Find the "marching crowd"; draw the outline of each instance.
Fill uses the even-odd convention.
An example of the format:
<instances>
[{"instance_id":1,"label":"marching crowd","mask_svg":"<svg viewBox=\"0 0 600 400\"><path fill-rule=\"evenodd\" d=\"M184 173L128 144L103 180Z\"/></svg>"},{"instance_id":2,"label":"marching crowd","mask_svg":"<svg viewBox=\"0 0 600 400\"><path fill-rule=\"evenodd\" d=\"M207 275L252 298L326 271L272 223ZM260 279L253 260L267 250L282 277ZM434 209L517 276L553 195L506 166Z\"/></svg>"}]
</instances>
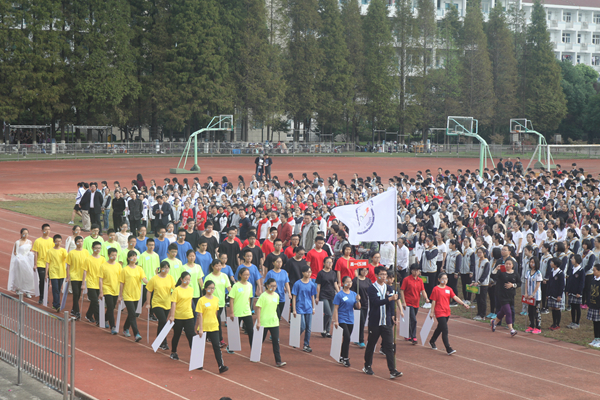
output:
<instances>
[{"instance_id":1,"label":"marching crowd","mask_svg":"<svg viewBox=\"0 0 600 400\"><path fill-rule=\"evenodd\" d=\"M420 308L431 309L430 316L439 322L430 342L432 349L441 334L448 355L455 353L448 341L448 321L451 306L476 304L477 320L489 320L493 332L504 319L514 337L515 312L529 317L529 333L540 334L542 315L552 313L552 330L561 329L562 311L570 311L571 321L565 328L579 329L582 308L594 325L594 339L589 345L600 348L600 206L599 180L579 168L534 171L500 161L494 170L420 171L414 177L401 173L384 181L377 173L344 181L335 174L324 179L317 173L295 177L264 176L261 162L248 185L240 175L236 182L208 177L207 181L165 178L161 187L152 179L147 184L139 173L127 188L115 181L110 189L107 182L79 183L72 221L81 214L82 226L74 225L69 238L53 235L47 223L42 228L42 236L31 243L24 228L12 254L8 288L44 300L45 285L52 294L52 308L60 310L60 291L67 280L73 295L71 315L79 320L84 292L91 303L82 318L97 325L105 312L107 328L117 335L114 312L123 303L127 313L122 334L141 340L136 320L142 303L161 330L168 320L175 323L171 348L165 339L160 348L171 351L172 359L178 359L177 346L183 332L191 346L193 334L206 332L221 372L227 371L220 349L228 349L222 334L221 313L238 318L252 345L254 318L271 338L276 365L283 366L279 350L279 323L288 296L292 315L300 317L304 352L310 352L311 320L317 303L323 302L323 337L330 337L332 327L344 329L340 363L349 367L348 349L353 328L359 329L358 347L365 348L364 373L373 374L371 367L374 350L381 336L380 352L386 355L391 379L403 375L395 369L393 327L406 312L410 322L408 341L416 345L416 316ZM348 228L331 213L335 207L363 202L388 190L397 190L397 242L363 242L352 246L348 241ZM360 320L354 321L354 310L360 310ZM368 319L368 338L363 336ZM514 300L520 286L521 297Z\"/></svg>"}]
</instances>

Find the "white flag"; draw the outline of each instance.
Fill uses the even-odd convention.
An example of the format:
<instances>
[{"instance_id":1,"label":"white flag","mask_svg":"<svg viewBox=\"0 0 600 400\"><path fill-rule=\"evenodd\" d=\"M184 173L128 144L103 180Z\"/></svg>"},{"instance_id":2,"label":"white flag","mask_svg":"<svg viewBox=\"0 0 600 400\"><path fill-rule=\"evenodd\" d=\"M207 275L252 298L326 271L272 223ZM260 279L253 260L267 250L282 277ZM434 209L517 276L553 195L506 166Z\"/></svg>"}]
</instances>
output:
<instances>
[{"instance_id":1,"label":"white flag","mask_svg":"<svg viewBox=\"0 0 600 400\"><path fill-rule=\"evenodd\" d=\"M397 233L397 190L389 190L381 194L376 196L365 202L355 205L348 205L334 208L332 211L336 218L346 225L349 230L349 243L353 245L357 245L362 241L366 242L371 241L390 241L395 242Z\"/></svg>"}]
</instances>

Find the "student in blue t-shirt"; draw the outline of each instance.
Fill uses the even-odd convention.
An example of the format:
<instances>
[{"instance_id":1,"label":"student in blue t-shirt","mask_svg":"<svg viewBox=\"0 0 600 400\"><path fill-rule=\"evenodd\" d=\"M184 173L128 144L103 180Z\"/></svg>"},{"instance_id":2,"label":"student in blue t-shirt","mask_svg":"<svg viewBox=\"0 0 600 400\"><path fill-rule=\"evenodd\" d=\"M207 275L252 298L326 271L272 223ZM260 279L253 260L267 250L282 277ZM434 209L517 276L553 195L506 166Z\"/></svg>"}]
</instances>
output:
<instances>
[{"instance_id":1,"label":"student in blue t-shirt","mask_svg":"<svg viewBox=\"0 0 600 400\"><path fill-rule=\"evenodd\" d=\"M353 330L354 322L354 309L361 309L360 297L358 294L350 290L352 283L350 276L345 276L342 280L342 289L335 296L333 300L334 307L333 314L333 321L335 328L342 328L343 332L343 339L339 362L343 364L346 367L350 367L349 358L349 350L350 338Z\"/></svg>"},{"instance_id":2,"label":"student in blue t-shirt","mask_svg":"<svg viewBox=\"0 0 600 400\"><path fill-rule=\"evenodd\" d=\"M181 228L178 231L177 239L176 243L178 248L178 254L177 256L184 265L188 263L187 256L187 250L193 250L191 244L185 241L186 233L185 229ZM212 259L211 262L212 264Z\"/></svg>"},{"instance_id":3,"label":"student in blue t-shirt","mask_svg":"<svg viewBox=\"0 0 600 400\"><path fill-rule=\"evenodd\" d=\"M159 259L162 260L166 259L168 255L168 247L170 243L165 237L166 229L162 227L158 229L158 237L155 238L155 247L154 251L159 255ZM186 262L187 264L187 259Z\"/></svg>"},{"instance_id":4,"label":"student in blue t-shirt","mask_svg":"<svg viewBox=\"0 0 600 400\"><path fill-rule=\"evenodd\" d=\"M136 242L135 249L137 249L140 253L141 254L147 251L147 242L146 231L146 227L143 226L138 229L138 237L136 238Z\"/></svg>"},{"instance_id":5,"label":"student in blue t-shirt","mask_svg":"<svg viewBox=\"0 0 600 400\"><path fill-rule=\"evenodd\" d=\"M198 251L196 251L196 263L200 265L202 269L205 277L210 273L209 268L213 260L212 256L207 250L207 242L203 242L198 244Z\"/></svg>"},{"instance_id":6,"label":"student in blue t-shirt","mask_svg":"<svg viewBox=\"0 0 600 400\"><path fill-rule=\"evenodd\" d=\"M230 265L227 264L228 258L227 254L225 253L221 253L223 254L219 254L219 260L220 260L223 267L221 270L222 273L226 274L229 278L231 282L232 286L236 282L235 277L235 275Z\"/></svg>"},{"instance_id":7,"label":"student in blue t-shirt","mask_svg":"<svg viewBox=\"0 0 600 400\"><path fill-rule=\"evenodd\" d=\"M244 261L238 268L239 272L242 267L246 267L249 270L250 274L249 282L251 283L253 292L253 297L258 297L262 291L261 281L262 277L257 267L253 264L251 262L253 256L251 250L246 250L243 256ZM237 280L240 280L239 274L238 272Z\"/></svg>"},{"instance_id":8,"label":"student in blue t-shirt","mask_svg":"<svg viewBox=\"0 0 600 400\"><path fill-rule=\"evenodd\" d=\"M266 274L265 281L270 278L274 279L277 285L276 291L279 296L279 303L277 307L277 314L279 320L281 317L285 303L285 293L290 294L289 279L288 273L281 269L282 265L282 258L276 258L273 262L273 269Z\"/></svg>"},{"instance_id":9,"label":"student in blue t-shirt","mask_svg":"<svg viewBox=\"0 0 600 400\"><path fill-rule=\"evenodd\" d=\"M302 276L301 280L296 281L292 289L293 301L293 309L294 317L300 314L301 320L301 332L299 333L305 332L304 339L304 344L303 351L309 353L313 350L309 347L310 341L312 316L315 312L316 284L310 280L312 271L309 266L305 265L300 268Z\"/></svg>"}]
</instances>

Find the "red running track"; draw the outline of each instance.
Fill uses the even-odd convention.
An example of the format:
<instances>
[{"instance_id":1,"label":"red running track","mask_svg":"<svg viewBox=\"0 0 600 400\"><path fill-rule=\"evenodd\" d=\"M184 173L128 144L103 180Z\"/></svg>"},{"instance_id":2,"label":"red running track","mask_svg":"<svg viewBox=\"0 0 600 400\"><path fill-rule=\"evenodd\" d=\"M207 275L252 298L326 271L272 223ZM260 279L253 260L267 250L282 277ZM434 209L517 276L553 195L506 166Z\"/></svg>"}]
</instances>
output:
<instances>
[{"instance_id":1,"label":"red running track","mask_svg":"<svg viewBox=\"0 0 600 400\"><path fill-rule=\"evenodd\" d=\"M329 357L329 339L324 339L317 333L311 337L312 355L288 346L288 325L283 321L281 330L282 358L289 364L283 369L275 368L270 342L265 341L261 364L249 363L249 348L246 338L242 337L243 351L233 355L223 354L230 371L219 376L212 353L208 351L204 371L188 372L189 349L185 340L179 341L180 362L170 360L167 352L154 353L146 341L146 320L142 317L137 321L144 340L138 344L121 335L115 336L86 322L77 322L76 387L100 399L216 399L224 395L236 399L306 399L339 398L372 399L374 390L384 397L415 399L462 399L467 398L508 399L587 399L600 397L600 351L537 336L521 334L513 338L503 328L492 334L486 325L462 318L453 318L450 323L450 341L458 353L450 358L442 350L434 351L420 345L414 346L398 341L397 367L405 376L396 380L388 380L385 358L376 353L373 368L376 375L370 378L361 372L364 351L351 345L350 356L352 367L346 369ZM0 290L6 293L7 269L11 247L21 226L28 228L34 240L44 220L0 209ZM66 235L71 231L69 226L51 222L53 231ZM156 336L156 324L150 322L151 340ZM426 316L422 310L419 314L419 325ZM85 300L84 311L90 305Z\"/></svg>"}]
</instances>

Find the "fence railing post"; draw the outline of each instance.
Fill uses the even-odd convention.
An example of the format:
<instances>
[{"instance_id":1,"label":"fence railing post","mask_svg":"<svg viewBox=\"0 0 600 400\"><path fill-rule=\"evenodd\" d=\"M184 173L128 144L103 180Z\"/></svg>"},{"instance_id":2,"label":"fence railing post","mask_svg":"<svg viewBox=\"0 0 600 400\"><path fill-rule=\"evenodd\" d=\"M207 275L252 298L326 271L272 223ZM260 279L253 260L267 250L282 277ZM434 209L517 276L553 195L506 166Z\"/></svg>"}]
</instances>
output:
<instances>
[{"instance_id":1,"label":"fence railing post","mask_svg":"<svg viewBox=\"0 0 600 400\"><path fill-rule=\"evenodd\" d=\"M68 368L70 364L68 359L69 349L69 314L66 310L64 313L63 328L63 347L62 380L63 400L68 400L68 395L69 389ZM65 291L65 295L67 294Z\"/></svg>"},{"instance_id":2,"label":"fence railing post","mask_svg":"<svg viewBox=\"0 0 600 400\"><path fill-rule=\"evenodd\" d=\"M23 300L23 293L19 293L18 313L17 330L17 385L22 385L22 369L23 347L22 335L23 317L23 309L24 305Z\"/></svg>"},{"instance_id":3,"label":"fence railing post","mask_svg":"<svg viewBox=\"0 0 600 400\"><path fill-rule=\"evenodd\" d=\"M76 320L72 318L71 323L71 349L70 372L70 385L71 389L70 394L70 400L74 399L75 388L74 384L75 376L75 338Z\"/></svg>"}]
</instances>

